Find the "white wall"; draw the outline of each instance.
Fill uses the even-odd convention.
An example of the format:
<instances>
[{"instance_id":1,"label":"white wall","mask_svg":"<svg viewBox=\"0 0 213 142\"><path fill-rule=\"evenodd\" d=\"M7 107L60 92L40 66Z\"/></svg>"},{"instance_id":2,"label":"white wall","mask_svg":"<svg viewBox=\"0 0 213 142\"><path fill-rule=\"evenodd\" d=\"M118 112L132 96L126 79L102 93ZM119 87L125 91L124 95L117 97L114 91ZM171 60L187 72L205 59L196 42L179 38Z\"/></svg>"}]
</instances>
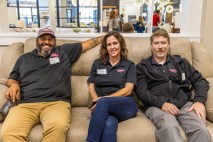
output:
<instances>
[{"instance_id":1,"label":"white wall","mask_svg":"<svg viewBox=\"0 0 213 142\"><path fill-rule=\"evenodd\" d=\"M203 0L181 0L181 7L182 11L181 20L181 33L190 35L199 36L200 36L201 28L201 20L202 12Z\"/></svg>"},{"instance_id":2,"label":"white wall","mask_svg":"<svg viewBox=\"0 0 213 142\"><path fill-rule=\"evenodd\" d=\"M120 14L124 14L124 19L127 23L128 21L128 15L136 15L137 17L140 16L140 8L134 5L132 0L122 0L121 2L120 0L120 5L119 10L120 8ZM126 12L123 12L123 8L125 11Z\"/></svg>"},{"instance_id":3,"label":"white wall","mask_svg":"<svg viewBox=\"0 0 213 142\"><path fill-rule=\"evenodd\" d=\"M203 9L201 31L201 43L205 45L208 48L212 55L213 57L213 46L212 42L213 38L212 39L213 35L212 37L213 31L213 19L212 15L213 11L212 4L213 6L213 0L205 0L203 5Z\"/></svg>"},{"instance_id":4,"label":"white wall","mask_svg":"<svg viewBox=\"0 0 213 142\"><path fill-rule=\"evenodd\" d=\"M175 17L174 15L175 23L175 28L180 28L181 26L181 12L175 12Z\"/></svg>"},{"instance_id":5,"label":"white wall","mask_svg":"<svg viewBox=\"0 0 213 142\"><path fill-rule=\"evenodd\" d=\"M14 7L9 7L7 8L8 12L8 16L9 14L8 19L8 23L11 24L16 24L17 17L16 12L16 8Z\"/></svg>"},{"instance_id":6,"label":"white wall","mask_svg":"<svg viewBox=\"0 0 213 142\"><path fill-rule=\"evenodd\" d=\"M0 0L0 15L1 19L0 26L0 33L3 32L1 33L8 32L9 32L8 19L7 7L7 3L6 0Z\"/></svg>"},{"instance_id":7,"label":"white wall","mask_svg":"<svg viewBox=\"0 0 213 142\"><path fill-rule=\"evenodd\" d=\"M64 8L60 8L59 11L60 9L59 14L60 12L60 17L66 17L66 9ZM60 21L60 25L63 26L67 26L67 22L66 19L61 19ZM59 5L62 6L66 6L66 1L64 0L59 0Z\"/></svg>"}]
</instances>

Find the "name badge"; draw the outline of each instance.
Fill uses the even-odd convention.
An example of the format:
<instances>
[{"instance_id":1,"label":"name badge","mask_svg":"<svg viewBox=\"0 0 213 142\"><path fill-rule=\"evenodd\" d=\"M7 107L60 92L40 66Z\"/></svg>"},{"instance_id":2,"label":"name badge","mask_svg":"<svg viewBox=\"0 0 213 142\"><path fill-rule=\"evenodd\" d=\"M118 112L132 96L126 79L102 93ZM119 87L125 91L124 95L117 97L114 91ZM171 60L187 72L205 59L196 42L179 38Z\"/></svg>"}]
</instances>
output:
<instances>
[{"instance_id":1,"label":"name badge","mask_svg":"<svg viewBox=\"0 0 213 142\"><path fill-rule=\"evenodd\" d=\"M57 57L53 58L49 58L50 64L55 64L60 62L59 58Z\"/></svg>"},{"instance_id":2,"label":"name badge","mask_svg":"<svg viewBox=\"0 0 213 142\"><path fill-rule=\"evenodd\" d=\"M182 81L185 81L186 79L185 73L182 73Z\"/></svg>"},{"instance_id":3,"label":"name badge","mask_svg":"<svg viewBox=\"0 0 213 142\"><path fill-rule=\"evenodd\" d=\"M97 74L107 74L107 70L105 69L97 69Z\"/></svg>"}]
</instances>

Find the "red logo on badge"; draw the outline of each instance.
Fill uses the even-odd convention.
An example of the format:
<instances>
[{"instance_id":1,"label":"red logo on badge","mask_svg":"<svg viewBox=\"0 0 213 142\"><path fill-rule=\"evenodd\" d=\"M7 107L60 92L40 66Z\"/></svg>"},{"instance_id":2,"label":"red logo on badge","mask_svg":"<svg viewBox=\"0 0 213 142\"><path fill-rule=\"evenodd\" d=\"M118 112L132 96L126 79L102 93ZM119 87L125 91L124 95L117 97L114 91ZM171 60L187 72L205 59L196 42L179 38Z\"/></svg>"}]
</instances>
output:
<instances>
[{"instance_id":1,"label":"red logo on badge","mask_svg":"<svg viewBox=\"0 0 213 142\"><path fill-rule=\"evenodd\" d=\"M169 69L170 72L177 73L177 70L175 69Z\"/></svg>"},{"instance_id":2,"label":"red logo on badge","mask_svg":"<svg viewBox=\"0 0 213 142\"><path fill-rule=\"evenodd\" d=\"M52 53L51 56L51 57L55 58L53 57L59 57L59 54L55 53Z\"/></svg>"},{"instance_id":3,"label":"red logo on badge","mask_svg":"<svg viewBox=\"0 0 213 142\"><path fill-rule=\"evenodd\" d=\"M118 69L117 72L125 72L125 69Z\"/></svg>"}]
</instances>

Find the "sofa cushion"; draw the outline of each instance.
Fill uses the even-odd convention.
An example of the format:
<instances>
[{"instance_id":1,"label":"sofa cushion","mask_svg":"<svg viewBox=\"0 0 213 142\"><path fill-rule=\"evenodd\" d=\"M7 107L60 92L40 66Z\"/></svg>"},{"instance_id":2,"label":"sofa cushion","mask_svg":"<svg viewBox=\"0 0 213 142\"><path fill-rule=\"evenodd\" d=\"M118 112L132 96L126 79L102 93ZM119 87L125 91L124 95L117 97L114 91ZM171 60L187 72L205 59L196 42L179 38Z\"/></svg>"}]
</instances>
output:
<instances>
[{"instance_id":1,"label":"sofa cushion","mask_svg":"<svg viewBox=\"0 0 213 142\"><path fill-rule=\"evenodd\" d=\"M14 65L16 61L23 52L24 51L23 46L24 48L24 44L20 42L16 43L14 43L7 47L4 51L2 55L0 69L0 78L8 78L9 75L12 70Z\"/></svg>"},{"instance_id":2,"label":"sofa cushion","mask_svg":"<svg viewBox=\"0 0 213 142\"><path fill-rule=\"evenodd\" d=\"M138 63L143 59L149 57L151 54L151 50L150 45L149 38L125 38L126 44L126 46L128 50L128 57L129 59L137 64Z\"/></svg>"},{"instance_id":3,"label":"sofa cushion","mask_svg":"<svg viewBox=\"0 0 213 142\"><path fill-rule=\"evenodd\" d=\"M192 56L191 45L191 41L190 43L189 39L185 38L177 37L174 38L173 36L171 39L170 50L170 54L175 55L181 55L181 57L185 58L190 62L188 63L192 64Z\"/></svg>"},{"instance_id":4,"label":"sofa cushion","mask_svg":"<svg viewBox=\"0 0 213 142\"><path fill-rule=\"evenodd\" d=\"M119 123L118 128L117 136L118 138L118 142L139 142L143 141L156 142L155 133L155 128L151 121L147 118L139 111L138 112L136 117ZM71 118L71 125L70 129L67 134L67 138L66 142L85 142L87 136L89 123L91 116L91 111L86 107L72 107ZM41 142L42 138L42 128L41 124L37 124L39 125L34 126L30 132L29 137L29 141L32 142ZM0 130L2 126L2 123L0 123ZM0 142L2 142L2 138L0 136Z\"/></svg>"},{"instance_id":5,"label":"sofa cushion","mask_svg":"<svg viewBox=\"0 0 213 142\"><path fill-rule=\"evenodd\" d=\"M206 124L207 126L208 131L210 132L211 138L213 138L213 123L207 120Z\"/></svg>"},{"instance_id":6,"label":"sofa cushion","mask_svg":"<svg viewBox=\"0 0 213 142\"><path fill-rule=\"evenodd\" d=\"M7 90L8 86L7 88L5 85L2 84L6 84L4 83L1 84L1 81L0 83L0 91L1 89L0 94L0 108L2 108L2 107L6 101L5 94ZM0 122L4 120L5 116L0 113Z\"/></svg>"},{"instance_id":7,"label":"sofa cushion","mask_svg":"<svg viewBox=\"0 0 213 142\"><path fill-rule=\"evenodd\" d=\"M211 54L206 47L201 44L196 42L192 42L192 46L193 62L193 67L194 67L199 71L200 71L205 78L212 77L213 77L213 60Z\"/></svg>"},{"instance_id":8,"label":"sofa cushion","mask_svg":"<svg viewBox=\"0 0 213 142\"><path fill-rule=\"evenodd\" d=\"M30 52L36 48L36 38L30 38L26 40L24 46L24 53ZM56 43L56 45L61 45L65 43L73 43L78 42L80 41L72 40L64 40L60 39L59 41L57 38Z\"/></svg>"},{"instance_id":9,"label":"sofa cushion","mask_svg":"<svg viewBox=\"0 0 213 142\"><path fill-rule=\"evenodd\" d=\"M89 93L87 81L88 76L94 59L98 58L99 51L100 45L90 50L83 54L75 64L73 64L71 82L72 80L72 102L71 127L67 135L67 142L84 142L87 135L91 112L86 108L91 99ZM201 45L197 43L190 43L187 38L172 37L171 40L171 48L170 53L180 55L188 60L197 69L207 77L211 87L212 85L213 87L213 79L212 62L209 57L207 50ZM151 142L157 141L155 138L155 128L149 119L147 119L140 111L136 118L130 119L126 121L119 123L119 126L117 134L119 142L127 142L132 141L136 142L143 141L147 141ZM26 41L25 45L22 43L16 43L9 46L13 48L8 48L4 51L2 59L2 63L0 67L0 77L7 77L11 71L17 58L24 52L24 53L32 51L36 46L36 38L31 38ZM151 55L150 43L149 38L145 37L141 38L135 38L126 37L125 39L129 53L128 55L129 59L137 63L141 61L141 59L146 58ZM42 125L36 125L31 131L29 137L29 142L40 142L42 139ZM208 99L206 103L207 119L213 122L213 89L210 88L208 95ZM0 84L0 106L7 100L4 97L4 89L6 92L6 87ZM57 39L57 46L64 43L79 42L77 41L65 40ZM207 126L211 134L213 134L213 125L211 122L207 122ZM184 138L184 141L186 141L185 133L181 130L181 134ZM0 128L1 130L2 123L0 123ZM0 137L0 142L2 142L1 135ZM23 52L23 46L25 47Z\"/></svg>"},{"instance_id":10,"label":"sofa cushion","mask_svg":"<svg viewBox=\"0 0 213 142\"><path fill-rule=\"evenodd\" d=\"M139 62L143 59L144 59L150 56L151 55L151 51L150 40L148 37L138 38L131 38L127 37L129 38L125 38L127 49L128 47L128 58L137 64ZM192 60L191 45L190 40L186 38L176 37L175 38L171 38L170 50L170 54L175 55L180 55L185 58L192 64Z\"/></svg>"},{"instance_id":11,"label":"sofa cushion","mask_svg":"<svg viewBox=\"0 0 213 142\"><path fill-rule=\"evenodd\" d=\"M91 100L91 98L89 94L89 91L87 82L88 76L72 76L71 79L72 88L71 89L72 93L72 97L71 97L72 99L71 103L72 107L87 107L89 103Z\"/></svg>"},{"instance_id":12,"label":"sofa cushion","mask_svg":"<svg viewBox=\"0 0 213 142\"><path fill-rule=\"evenodd\" d=\"M138 112L136 117L119 123L118 128L117 136L118 138L117 142L142 142L140 141L149 142L154 142L156 141L155 136L155 128L151 121L147 118L139 111ZM68 141L75 142L83 142L85 141L87 136L89 123L91 115L90 109L89 111L88 108L82 107L72 107L72 111L71 120L72 123L70 128L69 133Z\"/></svg>"},{"instance_id":13,"label":"sofa cushion","mask_svg":"<svg viewBox=\"0 0 213 142\"><path fill-rule=\"evenodd\" d=\"M32 142L41 142L42 140L43 134L42 133L43 131L42 126L43 125L39 124L35 126L31 129L29 136L29 140L27 141Z\"/></svg>"},{"instance_id":14,"label":"sofa cushion","mask_svg":"<svg viewBox=\"0 0 213 142\"><path fill-rule=\"evenodd\" d=\"M36 38L30 38L26 40L24 46L24 53L30 52L34 49L36 48Z\"/></svg>"},{"instance_id":15,"label":"sofa cushion","mask_svg":"<svg viewBox=\"0 0 213 142\"><path fill-rule=\"evenodd\" d=\"M213 86L212 88L213 84L213 77L211 78L207 78L207 81L209 81L209 86L211 86L208 91L208 94L206 103L206 107L207 119L211 121L212 123L213 121Z\"/></svg>"},{"instance_id":16,"label":"sofa cushion","mask_svg":"<svg viewBox=\"0 0 213 142\"><path fill-rule=\"evenodd\" d=\"M148 142L152 142L156 141L155 133L156 129L153 124L145 115L140 112L138 112L136 117L132 119L127 120L120 123L119 124L118 132L117 133L118 137L118 141L121 142L142 142L140 141ZM127 128L129 129L126 129Z\"/></svg>"},{"instance_id":17,"label":"sofa cushion","mask_svg":"<svg viewBox=\"0 0 213 142\"><path fill-rule=\"evenodd\" d=\"M76 75L89 76L92 65L94 60L98 58L100 46L100 44L94 48L89 50L81 55L79 59L73 64L72 69L72 75Z\"/></svg>"},{"instance_id":18,"label":"sofa cushion","mask_svg":"<svg viewBox=\"0 0 213 142\"><path fill-rule=\"evenodd\" d=\"M90 117L91 113L87 107L72 107L71 116L71 126L69 132L68 130L68 134L67 141L72 142L78 141L79 142L84 142L86 139L88 129L89 125Z\"/></svg>"}]
</instances>

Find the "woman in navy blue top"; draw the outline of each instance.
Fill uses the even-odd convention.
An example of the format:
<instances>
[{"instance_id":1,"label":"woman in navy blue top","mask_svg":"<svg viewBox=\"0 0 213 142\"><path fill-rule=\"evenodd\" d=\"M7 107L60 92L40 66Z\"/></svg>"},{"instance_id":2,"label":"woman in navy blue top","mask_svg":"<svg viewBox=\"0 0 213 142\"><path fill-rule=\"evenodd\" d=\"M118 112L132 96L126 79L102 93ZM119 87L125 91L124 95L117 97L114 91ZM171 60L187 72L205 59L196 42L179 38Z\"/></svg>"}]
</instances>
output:
<instances>
[{"instance_id":1,"label":"woman in navy blue top","mask_svg":"<svg viewBox=\"0 0 213 142\"><path fill-rule=\"evenodd\" d=\"M137 32L138 33L144 33L145 29L145 24L142 16L139 16L139 19L136 24L135 29Z\"/></svg>"},{"instance_id":2,"label":"woman in navy blue top","mask_svg":"<svg viewBox=\"0 0 213 142\"><path fill-rule=\"evenodd\" d=\"M124 38L116 31L111 31L103 37L102 45L100 51L99 59L96 59L93 64L88 82L89 86L90 94L93 100L94 104L90 109L92 112L91 120L90 121L87 139L88 142L117 142L117 134L118 122L126 120L135 117L138 109L136 104L134 100L131 95L133 89L136 82L136 71L135 64L131 61L127 59L127 54L128 52Z\"/></svg>"}]
</instances>

